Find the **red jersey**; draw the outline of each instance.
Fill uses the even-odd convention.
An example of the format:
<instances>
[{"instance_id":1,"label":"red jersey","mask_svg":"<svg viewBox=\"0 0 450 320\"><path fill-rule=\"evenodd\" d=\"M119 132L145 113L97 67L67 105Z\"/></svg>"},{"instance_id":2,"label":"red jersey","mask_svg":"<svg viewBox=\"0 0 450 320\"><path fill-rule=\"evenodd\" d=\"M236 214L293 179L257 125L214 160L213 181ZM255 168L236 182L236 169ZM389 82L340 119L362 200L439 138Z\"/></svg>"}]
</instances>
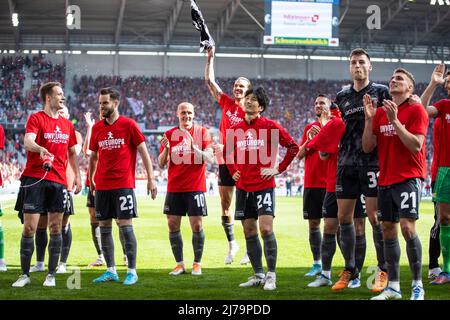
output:
<instances>
[{"instance_id":1,"label":"red jersey","mask_svg":"<svg viewBox=\"0 0 450 320\"><path fill-rule=\"evenodd\" d=\"M70 162L68 162L66 172L67 184L67 188L69 192L72 192L76 174L75 170L74 170L70 164ZM77 131L75 131L75 132L77 143L81 148L82 142L82 138L81 134Z\"/></svg>"},{"instance_id":2,"label":"red jersey","mask_svg":"<svg viewBox=\"0 0 450 320\"><path fill-rule=\"evenodd\" d=\"M110 190L126 188L135 188L135 171L137 152L137 148L145 139L138 126L134 120L120 115L119 118L111 125L105 120L96 122L92 129L91 137L89 146L90 150L98 153L98 161L94 178L96 190Z\"/></svg>"},{"instance_id":3,"label":"red jersey","mask_svg":"<svg viewBox=\"0 0 450 320\"><path fill-rule=\"evenodd\" d=\"M40 111L33 114L29 117L25 127L27 133L32 133L36 134L35 142L40 146L45 148L54 155L54 159L51 170L47 174L45 179L59 183L67 186L66 174L66 170L68 159L68 149L76 144L76 137L73 124L67 119L61 116L57 118L52 118L43 111ZM40 154L35 152L27 152L26 166L21 176L38 178L42 178L46 172L43 168L43 162L40 158Z\"/></svg>"},{"instance_id":4,"label":"red jersey","mask_svg":"<svg viewBox=\"0 0 450 320\"><path fill-rule=\"evenodd\" d=\"M235 100L230 97L224 93L222 93L219 101L219 105L222 109L222 116L220 126L220 130L221 136L220 138L222 142L226 140L226 130L239 123L243 121L245 116L245 113L242 107L235 103Z\"/></svg>"},{"instance_id":5,"label":"red jersey","mask_svg":"<svg viewBox=\"0 0 450 320\"><path fill-rule=\"evenodd\" d=\"M190 144L186 138L186 134L177 127L175 127L165 132L166 137L169 141L168 183L167 192L195 192L197 191L206 192L206 166L204 161L195 160L194 152L191 148ZM212 141L209 131L205 128L197 125L193 125L189 132L193 138L195 146L202 150L211 147ZM164 151L164 146L160 146L160 153Z\"/></svg>"},{"instance_id":6,"label":"red jersey","mask_svg":"<svg viewBox=\"0 0 450 320\"><path fill-rule=\"evenodd\" d=\"M304 177L304 188L325 188L327 182L325 173L327 169L327 163L320 159L319 154L317 150L311 150L305 154ZM307 140L307 133L310 128L315 125L319 127L322 127L319 121L314 122L309 124L305 127L300 144L303 145Z\"/></svg>"},{"instance_id":7,"label":"red jersey","mask_svg":"<svg viewBox=\"0 0 450 320\"><path fill-rule=\"evenodd\" d=\"M433 158L431 166L431 180L433 183L436 179L438 170L438 166L440 139L442 123L441 117L440 119L439 117L435 119L435 121L433 131Z\"/></svg>"},{"instance_id":8,"label":"red jersey","mask_svg":"<svg viewBox=\"0 0 450 320\"><path fill-rule=\"evenodd\" d=\"M284 172L295 157L299 151L299 147L292 137L288 134L286 130L277 123L264 117L258 117L248 124L245 120L232 127L233 134L227 135L227 144L232 142L234 147L233 152L227 153L227 166L232 177L236 171L240 171L240 178L236 183L236 187L247 192L253 192L275 187L275 179L263 180L261 174L261 168L271 168L275 167L278 153L278 144L288 149L284 158L278 166L278 170L280 173Z\"/></svg>"},{"instance_id":9,"label":"red jersey","mask_svg":"<svg viewBox=\"0 0 450 320\"><path fill-rule=\"evenodd\" d=\"M307 148L328 153L329 157L327 161L320 160L326 163L327 167L326 171L322 171L322 175L326 177L326 192L335 192L337 172L338 154L338 150L340 141L345 132L345 125L343 121L340 117L333 117L330 121L326 123L316 136L312 140L307 143Z\"/></svg>"},{"instance_id":10,"label":"red jersey","mask_svg":"<svg viewBox=\"0 0 450 320\"><path fill-rule=\"evenodd\" d=\"M439 117L442 122L441 130L439 140L440 145L439 148L439 154L437 160L437 167L450 167L450 148L448 147L450 143L450 99L443 99L432 105L437 109L439 113Z\"/></svg>"},{"instance_id":11,"label":"red jersey","mask_svg":"<svg viewBox=\"0 0 450 320\"><path fill-rule=\"evenodd\" d=\"M382 108L378 108L373 121L373 133L377 138L379 165L380 167L378 185L383 186L389 186L403 181L410 178L426 178L425 140L420 151L416 153L410 152L397 135L393 125L389 123L385 112ZM428 116L424 108L421 104L413 104L411 105L407 102L403 102L398 108L397 118L407 131L415 135L421 135L426 136L429 121Z\"/></svg>"},{"instance_id":12,"label":"red jersey","mask_svg":"<svg viewBox=\"0 0 450 320\"><path fill-rule=\"evenodd\" d=\"M4 131L3 127L0 124L0 150L3 150L5 146L5 142ZM4 185L3 184L1 171L0 173L0 186ZM4 161L4 159L1 160Z\"/></svg>"}]
</instances>

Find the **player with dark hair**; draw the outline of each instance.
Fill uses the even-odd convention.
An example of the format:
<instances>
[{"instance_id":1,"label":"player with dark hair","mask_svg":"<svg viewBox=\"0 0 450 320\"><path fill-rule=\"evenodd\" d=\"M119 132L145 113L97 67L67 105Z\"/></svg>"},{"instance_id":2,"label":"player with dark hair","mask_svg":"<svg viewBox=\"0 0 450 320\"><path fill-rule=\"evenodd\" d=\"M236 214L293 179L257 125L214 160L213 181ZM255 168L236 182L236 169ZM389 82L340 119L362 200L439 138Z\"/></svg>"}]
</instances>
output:
<instances>
[{"instance_id":1,"label":"player with dark hair","mask_svg":"<svg viewBox=\"0 0 450 320\"><path fill-rule=\"evenodd\" d=\"M95 211L95 197L90 189L89 174L89 170L88 170L85 184L89 189L88 191L86 205L88 209L90 217L91 229L91 234L93 242L97 252L98 256L96 260L89 264L90 267L94 267L101 266L105 264L104 256L101 250L101 240L99 222L96 218ZM85 115L85 119L87 124L87 129L85 141L83 145L83 151L85 155L89 157L91 155L91 151L89 149L89 145L93 124L94 126L95 122L91 117L91 113L87 112ZM125 241L123 233L123 228L121 228L117 219L115 219L118 227L119 233L119 238L121 245L123 253L123 257L124 265L128 267L128 259L126 254ZM102 121L101 111L99 117Z\"/></svg>"},{"instance_id":2,"label":"player with dark hair","mask_svg":"<svg viewBox=\"0 0 450 320\"><path fill-rule=\"evenodd\" d=\"M76 139L75 130L71 122L58 113L64 107L65 97L60 83L50 82L41 86L40 93L44 106L43 110L35 113L28 118L24 140L24 144L27 151L27 162L21 178L21 186L15 207L23 221L23 230L20 247L20 255L22 274L12 287L23 287L31 282L29 275L30 263L34 248L34 236L41 213L47 213L50 232L49 251L48 274L43 286L55 286L55 273L61 251L62 243L61 227L67 199L67 182L66 178L67 158L75 173L74 185L76 194L81 190L81 183L76 152Z\"/></svg>"},{"instance_id":3,"label":"player with dark hair","mask_svg":"<svg viewBox=\"0 0 450 320\"><path fill-rule=\"evenodd\" d=\"M363 96L367 94L381 106L383 100L389 98L389 92L386 86L374 83L369 80L369 75L372 70L369 54L363 49L359 48L351 51L349 68L353 82L351 86L343 88L337 95L335 103L339 106L346 129L344 135L341 140L338 157L338 167L336 185L336 194L338 206L338 216L340 227L340 241L345 263L345 268L339 279L332 288L333 291L340 291L348 287L350 282L358 277L361 270L357 270L356 260L363 260L362 249L360 258L356 256L357 248L365 248L365 236L355 237L354 211L357 200L362 193L365 197L366 212L373 229L373 236L379 268L375 283L371 290L378 293L385 288L387 282L381 225L377 217L377 178L379 166L375 148L371 153L365 154L362 149L361 141L364 128L364 117ZM361 261L357 264L362 265Z\"/></svg>"},{"instance_id":4,"label":"player with dark hair","mask_svg":"<svg viewBox=\"0 0 450 320\"><path fill-rule=\"evenodd\" d=\"M186 102L178 104L177 113L179 125L165 132L164 136L161 140L161 147L158 159L160 167L168 166L168 187L164 207L164 212L167 216L169 231L169 238L173 254L177 264L170 274L176 276L186 272L183 257L183 242L180 229L182 217L188 215L192 233L192 242L194 254L194 260L192 268L192 275L202 275L201 260L203 253L205 238L203 229L202 218L207 215L207 208L204 194L206 190L206 162L210 163L214 162L214 157L211 138L207 129L193 123L195 113L193 104Z\"/></svg>"},{"instance_id":5,"label":"player with dark hair","mask_svg":"<svg viewBox=\"0 0 450 320\"><path fill-rule=\"evenodd\" d=\"M123 285L134 285L138 280L136 269L137 244L132 223L132 219L137 217L137 209L134 191L135 185L135 171L137 152L140 154L148 177L147 192L155 200L157 192L156 182L154 178L152 164L145 143L145 139L136 122L119 114L120 93L112 88L100 89L99 100L100 109L103 120L93 125L89 147L91 154L89 164L89 170L90 190L94 192L96 217L99 222L100 228L102 249L107 265L107 271L93 281L95 283L110 281L119 281L114 260L114 243L112 235L112 219L118 219L119 225L123 232L128 263L127 273Z\"/></svg>"},{"instance_id":6,"label":"player with dark hair","mask_svg":"<svg viewBox=\"0 0 450 320\"><path fill-rule=\"evenodd\" d=\"M337 155L339 142L345 130L345 126L340 116L339 109L335 106L331 111L331 101L327 98L320 111L319 119L322 126L319 131L310 134L304 146L306 152L318 152L321 161L326 164L327 168L320 173L326 178L326 192L321 210L322 215L324 219L324 225L323 238L320 245L321 255L321 272L317 278L312 282L308 284L308 287L314 287L329 286L332 284L331 277L331 271L332 261L336 248L336 235L338 230L337 207L335 192L337 161Z\"/></svg>"},{"instance_id":7,"label":"player with dark hair","mask_svg":"<svg viewBox=\"0 0 450 320\"><path fill-rule=\"evenodd\" d=\"M327 176L323 173L327 171L327 162L320 160L319 152L315 150L306 150L306 145L318 132L323 126L328 119L327 117L321 117L325 109L329 112L330 101L325 95L320 94L315 98L314 111L317 117L317 120L305 126L300 144L300 150L297 156L299 160L305 159L304 174L303 218L308 220L309 228L309 239L310 247L313 257L313 264L309 272L304 275L313 277L321 273L321 251L322 235L320 229L320 224L322 217L322 207L326 190Z\"/></svg>"},{"instance_id":8,"label":"player with dark hair","mask_svg":"<svg viewBox=\"0 0 450 320\"><path fill-rule=\"evenodd\" d=\"M245 115L244 120L227 130L226 160L229 171L236 183L236 202L235 219L242 221L248 254L254 273L245 283L241 283L240 287L258 286L264 283L264 290L276 290L276 280L277 244L273 228L273 221L275 214L275 176L285 171L299 151L299 147L287 131L276 122L261 116L269 104L269 98L262 87L255 90L249 89L245 95ZM265 276L262 264L262 249L258 234L258 220L259 228L264 244L264 251L268 272ZM279 165L276 165L279 144L287 149L287 153Z\"/></svg>"},{"instance_id":9,"label":"player with dark hair","mask_svg":"<svg viewBox=\"0 0 450 320\"><path fill-rule=\"evenodd\" d=\"M209 90L222 109L222 116L220 126L219 144L224 146L226 138L226 130L238 123L243 121L245 113L244 112L245 93L251 86L250 80L244 77L238 77L234 83L233 90L233 99L224 93L215 81L214 66L214 57L215 51L214 47L207 51L208 57L205 72L205 80ZM229 249L225 260L225 264L231 264L239 248L238 244L234 239L234 224L233 215L230 209L234 190L235 182L229 172L227 167L223 162L219 162L219 172L218 176L219 194L221 199L222 219L222 224L229 243ZM247 254L241 259L241 264L245 264L249 262ZM214 145L216 153L218 145ZM227 150L223 150L224 154Z\"/></svg>"},{"instance_id":10,"label":"player with dark hair","mask_svg":"<svg viewBox=\"0 0 450 320\"><path fill-rule=\"evenodd\" d=\"M449 149L450 139L450 99L443 99L430 106L431 97L438 86L442 84L450 97L450 70L445 75L445 64L440 64L434 70L429 84L423 93L421 97L422 102L429 116L441 120L441 125L439 138L439 147L438 156L436 160L438 169L433 191L433 201L438 204L439 222L440 227L439 234L440 245L443 258L443 266L442 271L436 279L430 283L438 285L450 283L450 153Z\"/></svg>"},{"instance_id":11,"label":"player with dark hair","mask_svg":"<svg viewBox=\"0 0 450 320\"><path fill-rule=\"evenodd\" d=\"M423 180L426 176L425 139L428 127L428 117L422 105L417 103L410 104L409 100L414 90L415 82L413 75L405 69L399 68L394 70L389 86L392 100L384 99L382 108L377 108L369 94L365 94L364 99L365 125L362 141L363 152L371 153L377 145L380 169L378 206L380 211L383 230L384 248L388 272L388 285L379 295L372 298L374 300L401 299L400 282L400 247L398 237L398 225L406 242L406 249L413 280L411 300L424 300L424 292L422 278L422 246L416 230L416 221L419 217L419 205Z\"/></svg>"}]
</instances>

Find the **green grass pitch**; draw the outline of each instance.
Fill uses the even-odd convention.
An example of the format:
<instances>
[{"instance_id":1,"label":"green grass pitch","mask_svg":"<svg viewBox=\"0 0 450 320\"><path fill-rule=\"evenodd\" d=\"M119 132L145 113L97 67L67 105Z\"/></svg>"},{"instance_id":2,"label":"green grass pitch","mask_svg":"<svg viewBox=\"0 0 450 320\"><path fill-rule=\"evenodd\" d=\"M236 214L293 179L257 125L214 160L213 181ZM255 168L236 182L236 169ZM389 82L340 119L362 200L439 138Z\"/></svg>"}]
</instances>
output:
<instances>
[{"instance_id":1,"label":"green grass pitch","mask_svg":"<svg viewBox=\"0 0 450 320\"><path fill-rule=\"evenodd\" d=\"M367 253L362 278L362 286L358 289L348 289L340 293L334 293L328 288L307 288L307 284L313 279L304 277L312 262L309 246L307 223L301 216L302 201L300 197L277 197L276 214L274 229L278 243L277 290L270 292L257 288L239 288L238 284L246 280L252 273L250 265L244 266L238 264L245 250L245 244L241 225L236 223L235 236L241 248L234 263L230 265L223 265L228 245L221 225L218 196L207 196L207 203L209 216L204 219L204 228L206 239L202 263L203 276L191 276L190 269L193 256L191 241L191 233L187 219L183 219L182 232L184 243L184 259L188 269L186 274L176 277L169 276L168 272L175 266L169 243L166 219L162 212L164 197L160 194L155 202L148 198L138 197L138 206L139 218L134 223L138 244L137 269L140 281L135 285L127 288L120 283L92 284L92 280L103 272L104 268L90 268L86 266L96 258L96 253L91 239L89 219L84 196L75 196L76 215L72 217L73 244L68 261L68 267L79 267L81 280L80 289L69 289L67 283L73 274L56 275L57 288L46 288L42 286L45 277L45 273L31 274L32 284L24 288L17 289L10 287L20 274L19 245L22 226L13 208L14 200L3 202L5 214L1 219L5 232L5 254L8 266L8 272L0 274L0 300L11 299L149 299L153 300L208 299L241 300L254 299L263 300L283 299L287 300L304 299L325 299L368 300L372 295L366 285L369 275L366 268L376 265L375 249L373 245L371 228L367 220L366 226L367 242ZM448 286L430 286L426 277L428 269L428 238L429 230L433 222L432 203L425 201L421 203L421 216L417 226L423 249L423 277L426 294L426 299L449 299ZM404 299L409 299L410 294L411 276L408 265L404 240L401 238L401 285ZM114 234L118 272L122 282L125 274L117 228L114 226ZM338 248L333 263L333 280L335 281L343 266L343 260Z\"/></svg>"}]
</instances>

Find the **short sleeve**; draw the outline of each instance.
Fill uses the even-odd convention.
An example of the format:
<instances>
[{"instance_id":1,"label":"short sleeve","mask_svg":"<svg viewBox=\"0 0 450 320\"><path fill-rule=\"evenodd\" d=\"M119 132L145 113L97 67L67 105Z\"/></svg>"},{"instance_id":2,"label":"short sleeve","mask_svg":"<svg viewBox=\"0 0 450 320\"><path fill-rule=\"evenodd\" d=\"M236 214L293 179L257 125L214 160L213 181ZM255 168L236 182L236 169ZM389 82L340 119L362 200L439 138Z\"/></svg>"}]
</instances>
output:
<instances>
[{"instance_id":1,"label":"short sleeve","mask_svg":"<svg viewBox=\"0 0 450 320\"><path fill-rule=\"evenodd\" d=\"M32 114L28 119L28 120L25 127L26 127L26 133L33 133L38 134L39 130L39 122L37 117L36 114Z\"/></svg>"},{"instance_id":2,"label":"short sleeve","mask_svg":"<svg viewBox=\"0 0 450 320\"><path fill-rule=\"evenodd\" d=\"M428 127L429 119L428 115L425 110L421 104L416 104L410 107L414 109L412 109L411 111L411 115L409 118L408 127L406 128L409 132L413 134L422 135L426 136Z\"/></svg>"},{"instance_id":3,"label":"short sleeve","mask_svg":"<svg viewBox=\"0 0 450 320\"><path fill-rule=\"evenodd\" d=\"M130 134L132 146L133 145L137 147L139 145L144 141L145 141L145 138L140 129L135 121L131 120L130 121Z\"/></svg>"}]
</instances>

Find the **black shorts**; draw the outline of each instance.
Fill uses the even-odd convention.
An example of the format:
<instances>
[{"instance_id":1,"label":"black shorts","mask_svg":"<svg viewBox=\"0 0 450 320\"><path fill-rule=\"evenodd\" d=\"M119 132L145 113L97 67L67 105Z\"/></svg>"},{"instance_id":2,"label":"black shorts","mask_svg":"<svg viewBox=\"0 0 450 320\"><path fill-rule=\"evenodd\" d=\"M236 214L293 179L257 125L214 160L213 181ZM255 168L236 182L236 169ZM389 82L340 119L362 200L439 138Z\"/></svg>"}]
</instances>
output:
<instances>
[{"instance_id":1,"label":"black shorts","mask_svg":"<svg viewBox=\"0 0 450 320\"><path fill-rule=\"evenodd\" d=\"M73 194L72 192L68 192L67 195L66 207L64 213L64 215L73 215L75 214L73 202Z\"/></svg>"},{"instance_id":2,"label":"black shorts","mask_svg":"<svg viewBox=\"0 0 450 320\"><path fill-rule=\"evenodd\" d=\"M419 217L419 206L422 188L422 180L417 178L411 178L400 183L388 186L379 187L378 207L381 214L380 221L400 222L400 218L416 219L416 221Z\"/></svg>"},{"instance_id":3,"label":"black shorts","mask_svg":"<svg viewBox=\"0 0 450 320\"><path fill-rule=\"evenodd\" d=\"M236 198L235 219L238 220L252 219L250 218L257 219L261 215L270 215L275 217L275 194L273 188L269 188L264 190L252 192L246 192L237 188L236 189Z\"/></svg>"},{"instance_id":4,"label":"black shorts","mask_svg":"<svg viewBox=\"0 0 450 320\"><path fill-rule=\"evenodd\" d=\"M23 177L22 180L15 206L15 210L19 212L19 218L22 213L33 214L43 214L49 212L62 213L65 211L68 191L65 185L53 181L43 180L38 183L35 183L41 179L29 177Z\"/></svg>"},{"instance_id":5,"label":"black shorts","mask_svg":"<svg viewBox=\"0 0 450 320\"><path fill-rule=\"evenodd\" d=\"M323 218L338 218L338 210L336 194L335 192L327 192L325 196L324 203L323 202L322 212ZM365 210L365 206L364 204L365 200L362 194L357 200L354 213L354 218L366 218L367 216Z\"/></svg>"},{"instance_id":6,"label":"black shorts","mask_svg":"<svg viewBox=\"0 0 450 320\"><path fill-rule=\"evenodd\" d=\"M122 188L124 189L104 190L95 190L95 215L97 220L100 221L112 219L117 219L122 220L136 218L137 216L137 208L135 195L133 189L129 188Z\"/></svg>"},{"instance_id":7,"label":"black shorts","mask_svg":"<svg viewBox=\"0 0 450 320\"><path fill-rule=\"evenodd\" d=\"M322 219L322 208L326 192L326 188L305 188L303 198L303 215L304 219Z\"/></svg>"},{"instance_id":8,"label":"black shorts","mask_svg":"<svg viewBox=\"0 0 450 320\"><path fill-rule=\"evenodd\" d=\"M230 173L226 165L219 165L218 185L221 186L235 186L235 182Z\"/></svg>"},{"instance_id":9,"label":"black shorts","mask_svg":"<svg viewBox=\"0 0 450 320\"><path fill-rule=\"evenodd\" d=\"M186 216L186 214L189 216L207 216L207 207L205 199L204 193L200 191L195 192L168 192L166 195L163 213L167 215Z\"/></svg>"},{"instance_id":10,"label":"black shorts","mask_svg":"<svg viewBox=\"0 0 450 320\"><path fill-rule=\"evenodd\" d=\"M337 171L336 192L337 199L357 199L362 194L366 197L377 197L378 192L377 185L379 169L378 167L363 167L343 166L339 166Z\"/></svg>"},{"instance_id":11,"label":"black shorts","mask_svg":"<svg viewBox=\"0 0 450 320\"><path fill-rule=\"evenodd\" d=\"M95 198L90 189L87 190L89 190L87 196L87 198L86 207L93 208L95 208Z\"/></svg>"}]
</instances>

